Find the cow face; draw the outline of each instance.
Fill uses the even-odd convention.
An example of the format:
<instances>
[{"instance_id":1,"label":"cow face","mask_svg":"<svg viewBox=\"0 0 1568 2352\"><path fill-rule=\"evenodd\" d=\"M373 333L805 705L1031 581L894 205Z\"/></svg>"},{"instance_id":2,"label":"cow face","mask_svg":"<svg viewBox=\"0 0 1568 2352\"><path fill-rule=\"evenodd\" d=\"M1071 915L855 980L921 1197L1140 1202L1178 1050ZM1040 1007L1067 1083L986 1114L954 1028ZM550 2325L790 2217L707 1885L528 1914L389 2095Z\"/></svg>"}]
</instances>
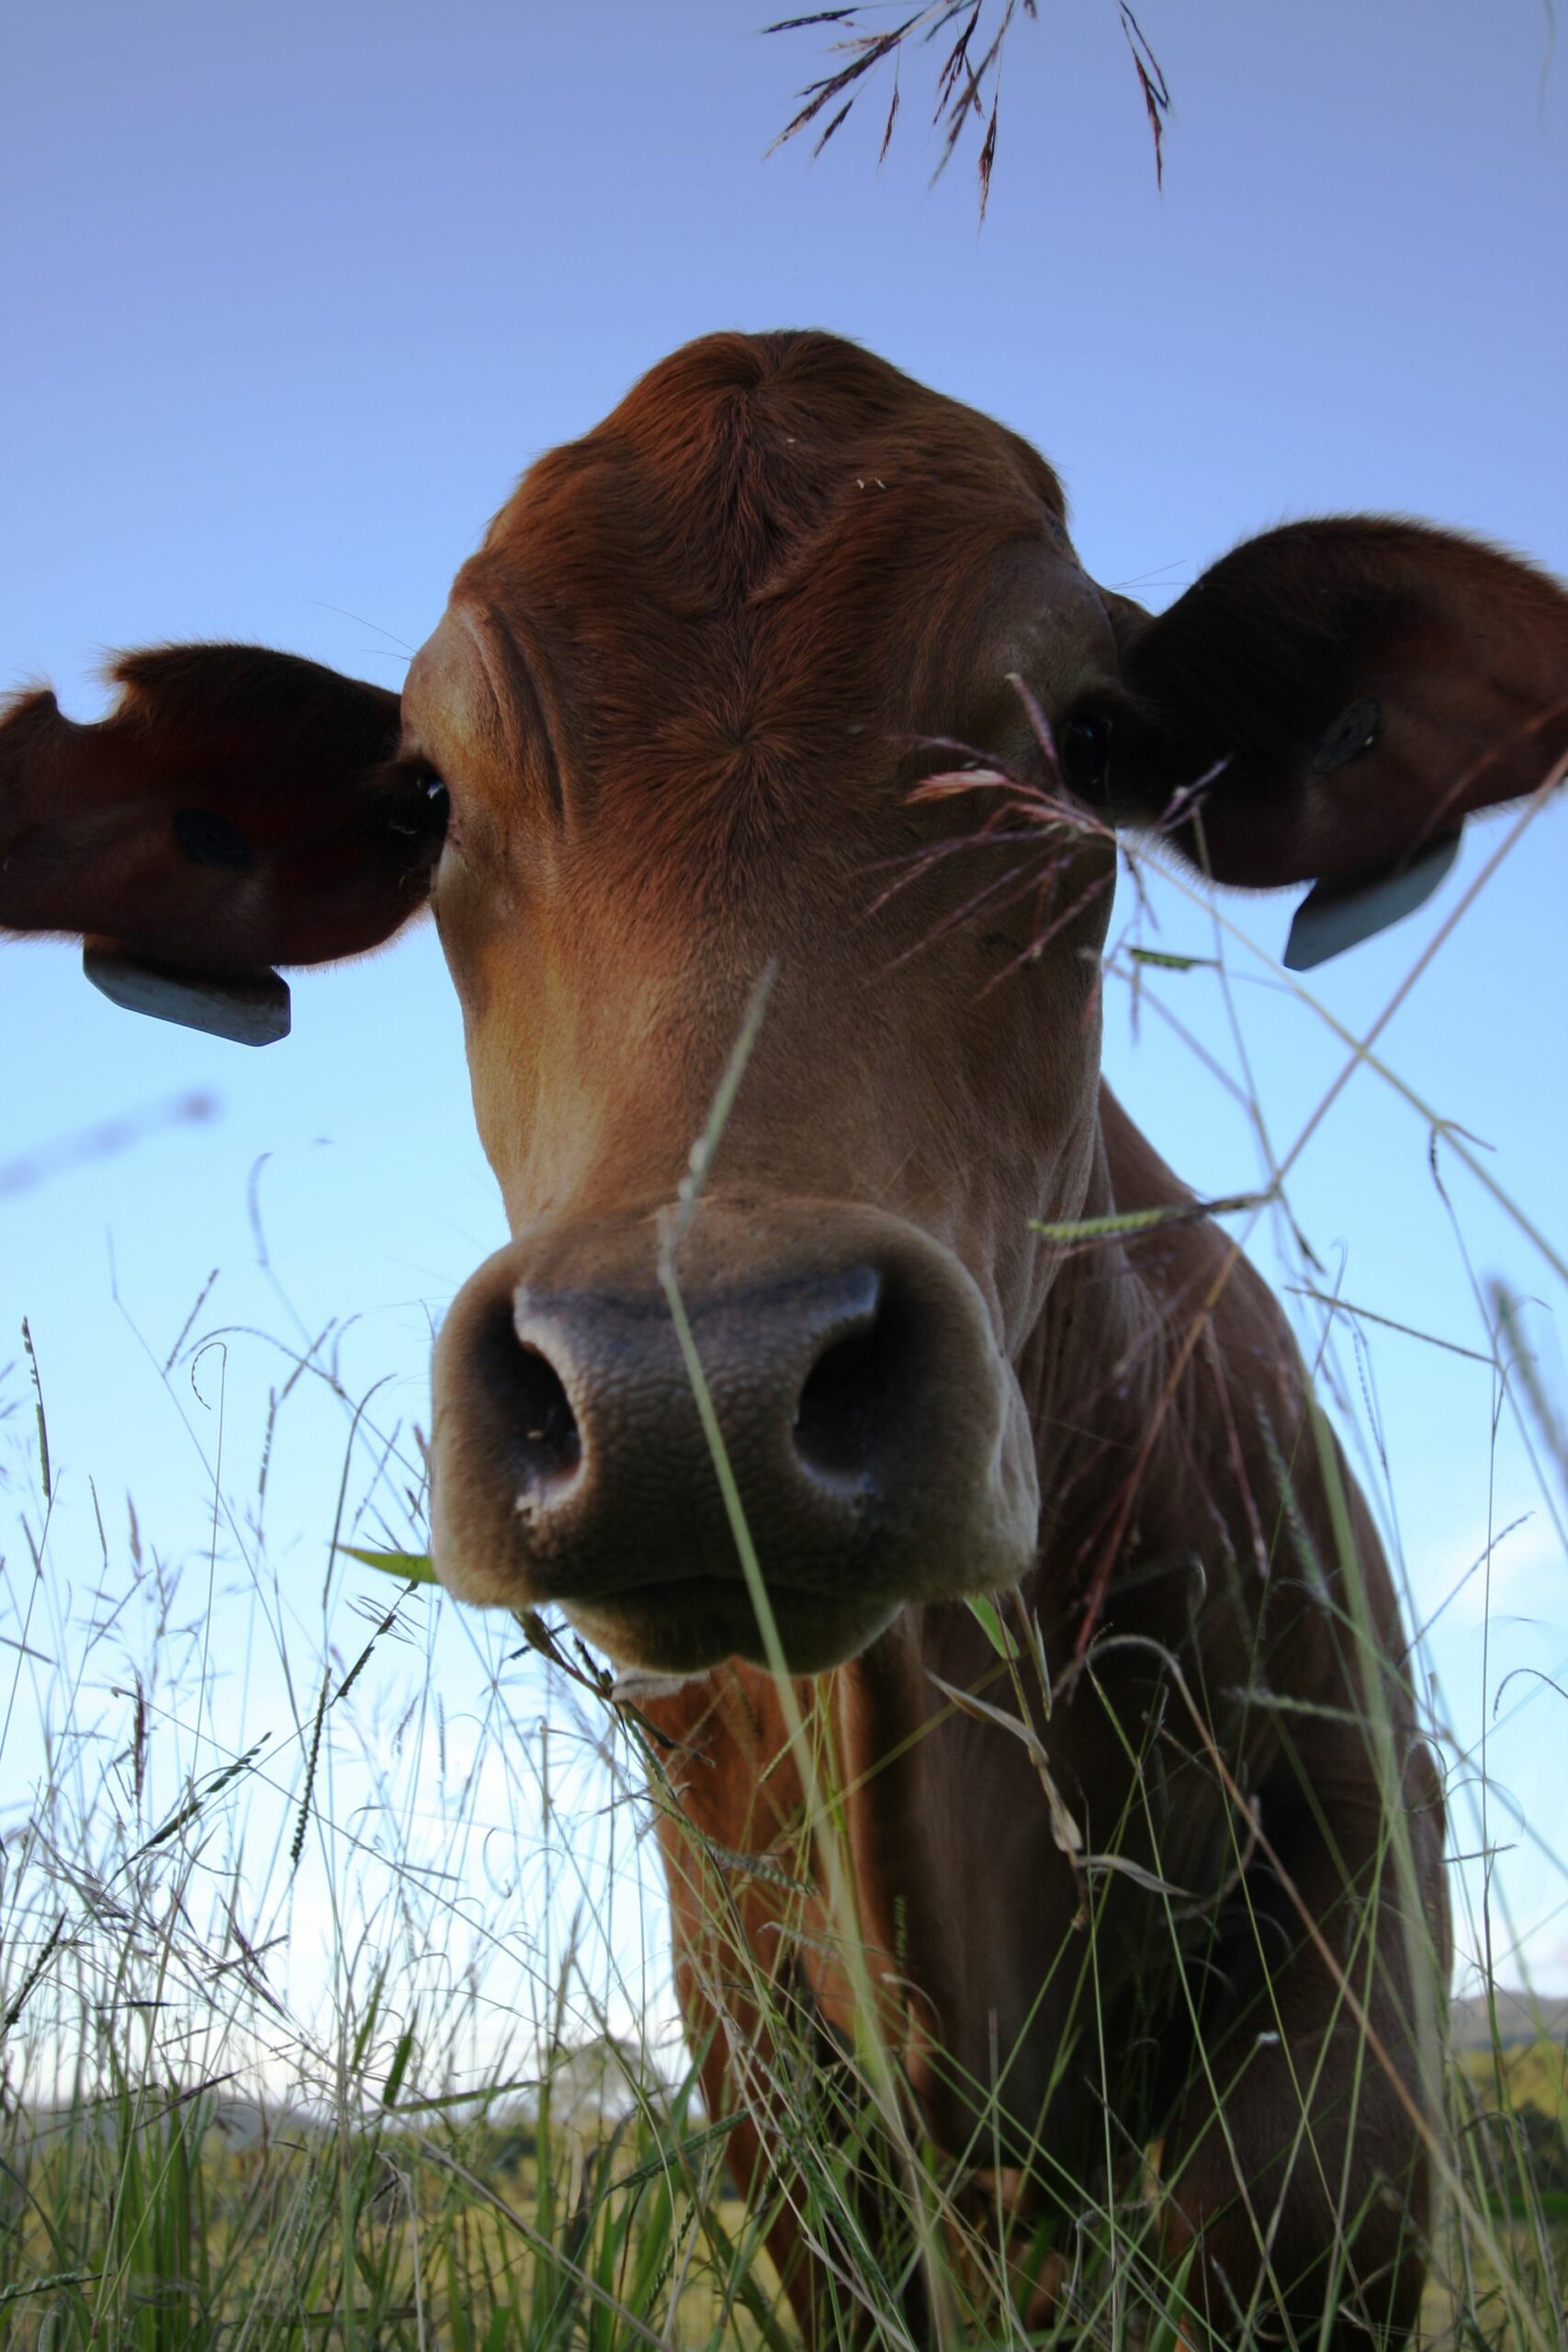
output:
<instances>
[{"instance_id":1,"label":"cow face","mask_svg":"<svg viewBox=\"0 0 1568 2352\"><path fill-rule=\"evenodd\" d=\"M1314 881L1291 951L1304 963L1386 922L1435 885L1467 812L1536 788L1568 748L1568 598L1540 574L1472 541L1371 518L1295 525L1237 548L1157 620L1093 587L1071 550L1055 476L1022 441L829 336L711 337L659 367L596 432L536 465L465 570L401 698L252 648L178 648L121 663L122 703L99 727L72 727L47 694L26 696L0 727L0 924L89 933L96 975L123 1001L259 1043L284 1025L273 964L359 952L431 899L463 1007L479 1127L504 1194L513 1239L458 1295L437 1345L432 1474L435 1563L459 1594L515 1606L556 1601L617 1657L678 1672L763 1649L671 1295L684 1319L790 1664L805 1671L850 1656L904 1604L1007 1585L1032 1557L1041 1496L1018 1365L1045 1349L1054 1256L1034 1227L1075 1216L1104 1181L1098 1129L1099 964L1115 863L1109 821L1155 825L1201 873L1252 887ZM675 1249L664 1222L762 976L767 1002L696 1211Z\"/></svg>"},{"instance_id":2,"label":"cow face","mask_svg":"<svg viewBox=\"0 0 1568 2352\"><path fill-rule=\"evenodd\" d=\"M760 974L773 973L764 1015L675 1272L789 1657L817 1668L857 1649L905 1602L1014 1582L1032 1559L1039 1510L1032 1442L1011 1363L1041 1310L1052 1263L1030 1220L1075 1215L1087 1188L1096 1131L1100 961L1115 865L1110 829L1062 792L1040 716L1089 753L1119 699L1117 643L1104 604L1071 552L1056 480L1032 452L838 344L700 346L657 371L596 435L544 460L498 521L408 678L404 755L445 782L452 817L431 900L464 1011L478 1120L515 1238L459 1295L436 1354L434 1554L453 1588L474 1600L560 1603L613 1654L682 1670L761 1647L700 1413L659 1278L660 1220L685 1172ZM954 743L983 747L1039 794L1045 822L1026 823L992 780L920 794L921 780L962 766Z\"/></svg>"}]
</instances>

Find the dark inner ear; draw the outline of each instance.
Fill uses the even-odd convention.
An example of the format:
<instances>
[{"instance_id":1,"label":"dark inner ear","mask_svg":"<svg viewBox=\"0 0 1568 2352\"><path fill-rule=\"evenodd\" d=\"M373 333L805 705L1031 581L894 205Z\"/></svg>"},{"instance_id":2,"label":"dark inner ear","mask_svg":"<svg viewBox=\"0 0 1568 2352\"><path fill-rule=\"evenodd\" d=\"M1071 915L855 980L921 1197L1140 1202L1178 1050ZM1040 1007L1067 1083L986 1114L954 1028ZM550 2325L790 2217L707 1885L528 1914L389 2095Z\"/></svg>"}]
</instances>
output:
<instances>
[{"instance_id":1,"label":"dark inner ear","mask_svg":"<svg viewBox=\"0 0 1568 2352\"><path fill-rule=\"evenodd\" d=\"M224 867L235 872L247 872L254 861L249 842L231 820L214 810L183 807L174 812L173 830L175 844L197 864Z\"/></svg>"},{"instance_id":2,"label":"dark inner ear","mask_svg":"<svg viewBox=\"0 0 1568 2352\"><path fill-rule=\"evenodd\" d=\"M121 696L107 718L87 727L65 719L48 692L20 698L0 725L0 926L94 936L134 962L203 983L259 980L274 964L313 963L361 953L386 939L423 906L440 844L441 811L427 769L398 761L399 696L288 655L246 647L197 646L130 655L115 666Z\"/></svg>"},{"instance_id":3,"label":"dark inner ear","mask_svg":"<svg viewBox=\"0 0 1568 2352\"><path fill-rule=\"evenodd\" d=\"M1306 879L1328 883L1343 900L1432 864L1471 812L1536 790L1568 747L1568 595L1546 575L1475 541L1393 520L1357 518L1296 525L1248 542L1214 566L1164 616L1139 628L1135 609L1115 599L1134 712L1119 733L1111 781L1119 814L1164 828L1190 862L1220 881L1266 888Z\"/></svg>"}]
</instances>

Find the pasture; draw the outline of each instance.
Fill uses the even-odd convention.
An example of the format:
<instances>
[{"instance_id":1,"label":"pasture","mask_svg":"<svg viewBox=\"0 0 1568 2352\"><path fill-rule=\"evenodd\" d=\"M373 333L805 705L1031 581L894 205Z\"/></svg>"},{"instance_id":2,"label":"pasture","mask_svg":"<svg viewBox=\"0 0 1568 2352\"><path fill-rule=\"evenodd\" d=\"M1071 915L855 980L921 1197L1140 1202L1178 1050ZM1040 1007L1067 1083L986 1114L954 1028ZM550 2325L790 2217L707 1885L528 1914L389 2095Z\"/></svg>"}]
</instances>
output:
<instances>
[{"instance_id":1,"label":"pasture","mask_svg":"<svg viewBox=\"0 0 1568 2352\"><path fill-rule=\"evenodd\" d=\"M518 1629L521 1657L491 1650L480 1738L455 1753L429 1679L428 1586L366 1577L357 1655L294 1660L301 1694L324 1691L330 1711L210 1774L166 1774L174 1735L222 1690L180 1613L178 1574L146 1536L123 1558L112 1628L45 1691L51 1757L23 1834L7 1838L5 2099L0 2126L0 2312L7 2342L32 2346L387 2346L472 2347L785 2346L799 2342L761 2244L768 2211L741 2205L724 2169L728 2126L705 2115L653 1981L635 1877L660 1752L592 1662L536 1622ZM1562 2049L1550 2041L1486 2048L1483 2019L1449 2063L1452 2198L1425 2312L1432 2343L1554 2346L1568 2227ZM989 2211L931 2151L918 2149L908 2233L941 2264L955 2345L1178 2342L1181 2295L1155 2268L1152 2175L1117 2204L1071 2206L1069 2291L1059 2322L1028 2335L1000 2316L1023 2255L999 2199ZM851 2052L826 2081L797 2017L781 2001L768 2019L812 2231L845 2250L845 2310L880 2312L879 2344L902 2345L897 2276L858 2233L843 2158L846 2118L876 2116L883 2095L871 2051ZM507 1874L480 1903L464 1851L504 1836ZM28 1633L34 1660L61 1630L40 1607ZM331 1927L311 1934L312 1878Z\"/></svg>"}]
</instances>

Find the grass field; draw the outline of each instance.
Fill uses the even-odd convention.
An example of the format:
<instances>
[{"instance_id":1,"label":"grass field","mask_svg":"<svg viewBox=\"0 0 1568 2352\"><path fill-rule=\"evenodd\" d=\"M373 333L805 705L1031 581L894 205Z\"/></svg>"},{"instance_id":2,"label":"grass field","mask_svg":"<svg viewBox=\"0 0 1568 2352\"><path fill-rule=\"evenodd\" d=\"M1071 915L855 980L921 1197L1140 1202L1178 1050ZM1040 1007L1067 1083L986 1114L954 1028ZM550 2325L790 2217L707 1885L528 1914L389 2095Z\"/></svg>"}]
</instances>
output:
<instances>
[{"instance_id":1,"label":"grass field","mask_svg":"<svg viewBox=\"0 0 1568 2352\"><path fill-rule=\"evenodd\" d=\"M629 2033L625 1923L587 1914L581 1892L601 1870L612 1890L627 1863L593 1837L580 1750L592 1744L594 1788L619 1830L639 1834L636 1725L578 1670L550 1677L553 1711L532 1733L533 1856L540 1918L564 1918L563 1945L513 1957L510 2014L491 2009L513 1895L506 1887L460 1941L413 1838L397 1863L356 1838L307 1714L299 1746L317 1769L274 1805L257 1759L199 1781L138 1840L62 1775L53 1802L8 1849L4 2113L0 2113L0 2328L18 2346L126 2345L149 2352L212 2346L786 2346L799 2340L761 2244L769 2212L741 2206L725 2172L726 2124L703 2113L685 2058L655 2003ZM1458 2054L1450 2062L1451 2197L1427 2308L1432 2344L1561 2346L1568 2200L1564 2049L1541 2042ZM919 2148L924 2205L908 2228L946 2278L953 2344L1169 2344L1181 2340L1180 2292L1156 2272L1150 2173L1072 2215L1070 2287L1055 2324L1029 2335L1006 2311L1007 2278L1029 2267L1003 2215L980 2212L930 2148ZM860 2260L848 2294L883 2315L876 2342L904 2344L893 2248L860 2232L841 2148L877 2098L874 2068L842 2068L828 2104L801 2096L795 2150L808 2228ZM330 1987L250 1940L240 1922L245 1837L269 1826L272 1866L299 1907L312 1839L332 1885ZM449 1775L441 1846L450 1857L472 1826L478 1775ZM419 1586L393 1594L369 1645L391 1638L385 1616L422 1603ZM135 1741L116 1761L121 1797L135 1796ZM550 1871L572 1888L563 1913Z\"/></svg>"},{"instance_id":2,"label":"grass field","mask_svg":"<svg viewBox=\"0 0 1568 2352\"><path fill-rule=\"evenodd\" d=\"M725 2175L726 2126L704 2117L681 2061L617 2036L566 2041L581 2007L569 1960L532 2050L539 2071L484 2094L429 2088L457 2067L462 2019L424 2017L408 1996L419 1962L367 1953L364 2001L344 2008L337 2046L291 2045L300 2075L294 2101L245 2096L258 2041L270 2030L272 2065L288 2043L257 1956L229 1972L241 1990L221 2017L193 2014L190 1948L172 1921L189 1911L190 1880L162 1919L112 1896L79 1859L73 1874L96 1908L97 1935L71 1919L33 1945L24 1974L7 1981L8 2094L0 2124L0 2327L18 2346L117 2344L153 2352L213 2345L493 2347L787 2345L799 2341L759 2242L766 2213L742 2208ZM1558 2346L1568 2240L1568 2052L1552 2042L1456 2057L1450 2071L1455 2195L1427 2304L1431 2342ZM1121 2210L1079 2214L1069 2323L1029 2341L1173 2342L1177 2312L1148 2259L1154 2213L1144 2181ZM953 2181L927 2151L927 2180L961 2343L1021 2345L1022 2327L999 2319L996 2285L1010 2248L967 2209L943 2203ZM845 2243L849 2214L827 2133L804 2165L807 2211L825 2236ZM17 2057L50 2050L74 2065L73 2095L50 2106L18 2094ZM862 2275L856 2290L886 2310L886 2343L900 2342L893 2279ZM11 1909L7 1948L21 1957L26 1915Z\"/></svg>"},{"instance_id":3,"label":"grass field","mask_svg":"<svg viewBox=\"0 0 1568 2352\"><path fill-rule=\"evenodd\" d=\"M723 2134L703 2125L681 2096L564 2125L538 2102L515 2124L361 2118L342 2132L326 2120L247 2109L208 2094L179 2100L129 2085L116 2102L10 2121L4 2142L6 2256L0 2275L7 2341L32 2346L108 2342L153 2348L216 2344L442 2344L456 2347L778 2345L796 2342L747 2212L723 2188ZM1480 2094L1498 2186L1485 2193L1490 2226L1543 2317L1568 2249L1568 2146L1543 2109L1517 2096L1520 2075L1562 2091L1562 2052L1555 2048L1515 2056L1506 2133ZM1505 2341L1509 2325L1500 2280L1480 2262L1472 2270L1467 2340ZM1433 2290L1434 2334L1440 2333L1442 2291Z\"/></svg>"}]
</instances>

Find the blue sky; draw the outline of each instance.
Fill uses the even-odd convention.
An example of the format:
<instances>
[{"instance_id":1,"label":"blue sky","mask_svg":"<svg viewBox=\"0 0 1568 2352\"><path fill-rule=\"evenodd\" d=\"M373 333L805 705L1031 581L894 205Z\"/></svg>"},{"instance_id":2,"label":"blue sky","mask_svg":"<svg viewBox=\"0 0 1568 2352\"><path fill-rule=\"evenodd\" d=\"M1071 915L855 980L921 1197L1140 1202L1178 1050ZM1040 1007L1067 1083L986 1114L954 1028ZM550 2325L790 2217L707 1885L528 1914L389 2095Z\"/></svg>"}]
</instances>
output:
<instances>
[{"instance_id":1,"label":"blue sky","mask_svg":"<svg viewBox=\"0 0 1568 2352\"><path fill-rule=\"evenodd\" d=\"M803 148L763 153L822 51L816 33L761 40L761 5L348 0L243 6L59 1L11 17L0 96L6 538L0 654L8 684L49 678L78 718L102 707L94 672L107 649L188 638L255 639L394 685L490 514L534 454L594 422L644 368L685 337L718 326L830 326L1024 431L1065 474L1083 560L1101 581L1160 605L1235 539L1291 515L1367 507L1480 530L1568 574L1562 388L1568 381L1568 87L1540 0L1320 0L1289 8L1147 0L1141 19L1175 93L1161 194L1135 81L1110 0L1021 21L1008 51L990 217L977 229L971 147L933 190L918 63L888 163L874 168L881 109L870 98L815 166ZM220 1271L195 1328L230 1330L224 1364L223 1478L244 1487L285 1351L340 1317L346 1385L386 1380L376 1412L422 1419L430 1321L503 1229L471 1126L457 1012L428 929L365 965L296 980L294 1038L256 1056L111 1011L62 946L0 945L0 1363L28 1315L43 1370L60 1488L47 1604L64 1639L99 1574L92 1480L120 1565L127 1491L171 1555L199 1548L210 1519L219 1359L158 1374L212 1268ZM1450 1604L1434 1644L1444 1719L1472 1753L1510 1668L1562 1673L1568 1643L1562 1547L1487 1366L1379 1328L1364 1366L1342 1349L1348 1416L1381 1485L1374 1407L1417 1614L1429 1615L1500 1529L1484 1645L1478 1576ZM1388 1060L1430 1109L1483 1140L1495 1177L1562 1247L1565 1107L1561 963L1568 807L1540 817L1443 944L1383 1040ZM1347 1296L1388 1319L1485 1351L1472 1283L1499 1273L1529 1297L1546 1380L1567 1396L1559 1283L1511 1221L1447 1159L1453 1215L1431 1175L1424 1119L1363 1070L1302 1158L1292 1207ZM1235 947L1233 1015L1211 975L1173 976L1152 991L1235 1072L1241 1035L1277 1153L1289 1147L1344 1056L1314 1006ZM1155 1011L1115 1001L1107 1046L1114 1080L1182 1175L1219 1194L1257 1183L1260 1147L1247 1115ZM298 1397L267 1506L285 1603L317 1628L344 1425L337 1405ZM275 1703L242 1557L220 1542L210 1565L212 1623L237 1712L181 1729L179 1756L213 1761ZM1490 1764L1545 1845L1565 1849L1562 1700L1517 1679L1505 1692ZM1483 826L1431 910L1314 978L1311 994L1353 1034L1368 1028L1502 836ZM1568 1882L1524 1846L1507 1878L1541 1981L1568 1985ZM148 1115L141 1140L45 1169L41 1157L115 1117ZM13 1365L9 1501L28 1509L30 1404ZM1159 944L1214 952L1202 903L1167 893ZM1225 910L1265 949L1282 943L1289 907L1265 899ZM1256 1252L1277 1281L1297 1278L1261 1227ZM198 1094L209 1116L162 1115Z\"/></svg>"}]
</instances>

